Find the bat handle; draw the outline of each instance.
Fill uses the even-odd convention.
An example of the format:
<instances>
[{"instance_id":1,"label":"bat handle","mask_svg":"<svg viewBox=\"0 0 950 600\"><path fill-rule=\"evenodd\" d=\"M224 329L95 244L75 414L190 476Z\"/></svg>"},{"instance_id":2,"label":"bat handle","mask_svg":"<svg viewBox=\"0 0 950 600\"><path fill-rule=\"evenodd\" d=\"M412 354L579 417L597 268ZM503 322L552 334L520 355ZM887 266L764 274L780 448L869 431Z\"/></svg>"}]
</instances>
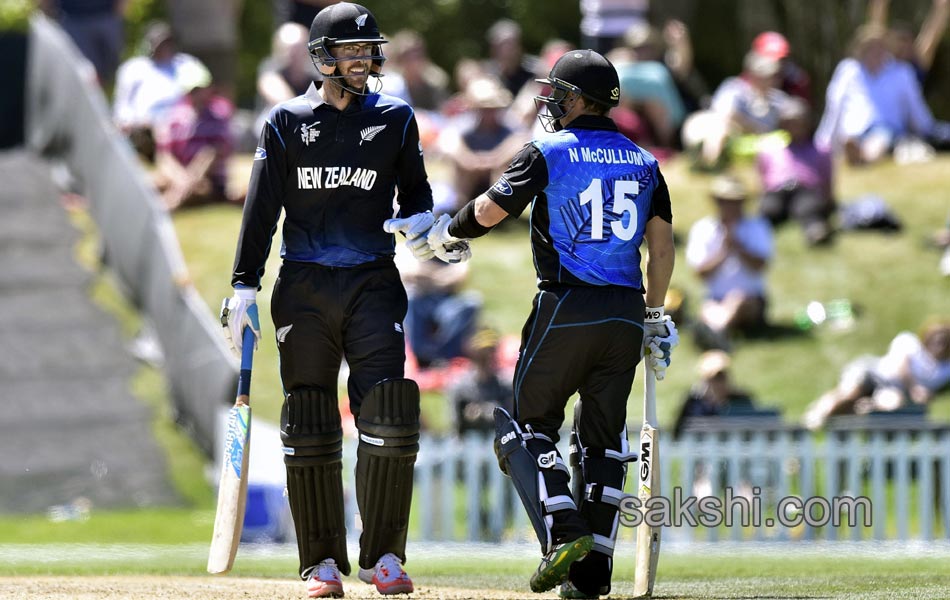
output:
<instances>
[{"instance_id":1,"label":"bat handle","mask_svg":"<svg viewBox=\"0 0 950 600\"><path fill-rule=\"evenodd\" d=\"M250 384L254 350L256 341L254 332L250 326L244 326L242 333L242 349L241 362L238 386L238 397L248 397L250 393ZM248 308L248 314L254 323L258 322L257 304L251 304Z\"/></svg>"},{"instance_id":2,"label":"bat handle","mask_svg":"<svg viewBox=\"0 0 950 600\"><path fill-rule=\"evenodd\" d=\"M644 422L655 428L657 427L656 403L656 375L654 369L650 366L649 361L644 361L645 372L644 387Z\"/></svg>"}]
</instances>

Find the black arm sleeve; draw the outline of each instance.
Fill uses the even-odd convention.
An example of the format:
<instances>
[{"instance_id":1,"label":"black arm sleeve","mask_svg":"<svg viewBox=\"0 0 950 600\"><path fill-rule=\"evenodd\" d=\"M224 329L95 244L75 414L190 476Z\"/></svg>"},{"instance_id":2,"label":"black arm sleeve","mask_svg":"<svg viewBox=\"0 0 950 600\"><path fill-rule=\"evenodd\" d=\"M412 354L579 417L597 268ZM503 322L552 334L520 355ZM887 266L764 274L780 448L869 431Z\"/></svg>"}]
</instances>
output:
<instances>
[{"instance_id":1,"label":"black arm sleeve","mask_svg":"<svg viewBox=\"0 0 950 600\"><path fill-rule=\"evenodd\" d=\"M418 213L432 210L433 206L432 191L428 180L424 162L418 127L414 114L410 111L402 145L397 160L397 185L398 189L397 202L400 206L399 215L403 217Z\"/></svg>"},{"instance_id":2,"label":"black arm sleeve","mask_svg":"<svg viewBox=\"0 0 950 600\"><path fill-rule=\"evenodd\" d=\"M280 214L288 168L287 148L278 128L283 121L281 113L274 111L263 129L250 176L248 192L243 209L243 217L237 247L232 277L232 286L242 286L258 289Z\"/></svg>"},{"instance_id":3,"label":"black arm sleeve","mask_svg":"<svg viewBox=\"0 0 950 600\"><path fill-rule=\"evenodd\" d=\"M532 144L527 144L515 156L502 176L486 193L489 198L501 207L511 216L519 216L534 199L548 185L548 171L544 157L540 150Z\"/></svg>"},{"instance_id":4,"label":"black arm sleeve","mask_svg":"<svg viewBox=\"0 0 950 600\"><path fill-rule=\"evenodd\" d=\"M657 176L657 183L652 196L652 200L650 212L648 220L656 216L667 222L672 224L672 214L670 193L668 187L662 174L657 166L656 172Z\"/></svg>"}]
</instances>

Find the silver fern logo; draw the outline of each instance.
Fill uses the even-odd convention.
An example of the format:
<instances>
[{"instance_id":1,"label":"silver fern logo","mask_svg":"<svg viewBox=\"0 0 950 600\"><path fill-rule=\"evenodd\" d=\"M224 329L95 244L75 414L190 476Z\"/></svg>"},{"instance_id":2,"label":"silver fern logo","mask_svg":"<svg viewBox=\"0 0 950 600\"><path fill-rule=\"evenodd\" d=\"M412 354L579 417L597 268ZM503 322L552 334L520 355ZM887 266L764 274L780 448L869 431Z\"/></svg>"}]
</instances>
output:
<instances>
[{"instance_id":1,"label":"silver fern logo","mask_svg":"<svg viewBox=\"0 0 950 600\"><path fill-rule=\"evenodd\" d=\"M383 130L388 126L384 124L379 126L373 126L365 128L360 131L361 137L361 141L359 145L361 146L364 141L371 141Z\"/></svg>"},{"instance_id":2,"label":"silver fern logo","mask_svg":"<svg viewBox=\"0 0 950 600\"><path fill-rule=\"evenodd\" d=\"M287 326L278 328L276 331L277 343L284 343L288 334L292 328L293 324Z\"/></svg>"},{"instance_id":3,"label":"silver fern logo","mask_svg":"<svg viewBox=\"0 0 950 600\"><path fill-rule=\"evenodd\" d=\"M363 27L366 23L368 16L368 14L362 14L355 19L355 23L356 23L358 29Z\"/></svg>"}]
</instances>

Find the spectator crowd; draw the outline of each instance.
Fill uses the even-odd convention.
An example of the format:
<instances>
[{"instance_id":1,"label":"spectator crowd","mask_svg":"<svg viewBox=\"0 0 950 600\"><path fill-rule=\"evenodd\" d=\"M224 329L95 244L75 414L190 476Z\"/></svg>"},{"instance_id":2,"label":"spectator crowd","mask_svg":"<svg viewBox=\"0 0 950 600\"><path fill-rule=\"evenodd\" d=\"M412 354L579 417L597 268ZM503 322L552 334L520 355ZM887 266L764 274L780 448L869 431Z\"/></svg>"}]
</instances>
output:
<instances>
[{"instance_id":1,"label":"spectator crowd","mask_svg":"<svg viewBox=\"0 0 950 600\"><path fill-rule=\"evenodd\" d=\"M888 0L869 0L867 21L854 32L847 56L840 57L826 90L814 89L812 76L795 59L795 50L780 31L761 31L750 41L739 71L712 88L695 65L689 29L679 20L651 23L649 0L580 0L579 45L604 53L617 67L622 99L610 115L625 135L663 160L678 154L700 173L711 173L708 214L689 226L684 259L704 291L695 314L685 316L702 354L698 376L680 417L718 415L731 401L748 400L749 394L730 387L730 354L744 337L768 331L770 295L767 274L775 258L774 229L795 221L810 253L833 244L840 230L835 165L858 169L888 159L903 162L923 161L950 147L950 124L935 118L922 93L950 16L950 0L934 0L918 33L904 24L888 24ZM138 55L120 62L126 1L45 0L40 7L59 21L93 65L104 88L111 89L113 122L150 168L156 188L170 210L210 203L242 204L244 193L228 172L242 139L256 139L272 106L301 94L321 78L307 52L309 19L328 1L282 3L268 56L259 64L252 115L241 120L235 106L233 75L220 66L220 54L209 50L202 59L179 50L177 33L167 22L148 25ZM484 56L460 59L449 74L431 59L424 37L408 28L388 35L383 91L413 105L427 159L447 166L448 177L433 180L436 213L453 213L493 183L512 155L537 132L535 96L547 92L539 81L573 43L553 38L531 54L517 22L502 18L485 32ZM467 266L396 259L410 295L406 329L411 360L419 371L464 367L431 385L449 391L459 432L487 427L485 399L510 402L510 388L496 375L514 365L503 336L484 326L480 297L465 290ZM846 367L837 386L815 401L805 418L808 427L820 428L832 414L894 409L910 404L924 405L950 382L948 312L915 333L898 332L885 356L859 358ZM950 234L937 235L935 244L947 248L941 271L950 277ZM735 165L751 164L754 186L735 174Z\"/></svg>"}]
</instances>

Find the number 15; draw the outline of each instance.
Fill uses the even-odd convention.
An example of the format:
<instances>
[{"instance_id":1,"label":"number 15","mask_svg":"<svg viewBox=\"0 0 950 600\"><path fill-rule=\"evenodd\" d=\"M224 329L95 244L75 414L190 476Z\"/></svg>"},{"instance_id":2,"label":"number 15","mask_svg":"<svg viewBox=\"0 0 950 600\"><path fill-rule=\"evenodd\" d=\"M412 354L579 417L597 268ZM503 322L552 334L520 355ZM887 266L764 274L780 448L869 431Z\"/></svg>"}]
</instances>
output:
<instances>
[{"instance_id":1,"label":"number 15","mask_svg":"<svg viewBox=\"0 0 950 600\"><path fill-rule=\"evenodd\" d=\"M620 215L620 219L610 222L612 234L624 241L632 239L636 233L638 217L637 206L632 198L639 193L639 181L618 180L614 182L613 204L611 212ZM579 196L579 201L582 206L590 202L592 206L592 226L591 239L598 240L603 239L603 206L604 202L602 186L602 180L595 178L590 184ZM624 212L630 214L626 226L623 222Z\"/></svg>"}]
</instances>

